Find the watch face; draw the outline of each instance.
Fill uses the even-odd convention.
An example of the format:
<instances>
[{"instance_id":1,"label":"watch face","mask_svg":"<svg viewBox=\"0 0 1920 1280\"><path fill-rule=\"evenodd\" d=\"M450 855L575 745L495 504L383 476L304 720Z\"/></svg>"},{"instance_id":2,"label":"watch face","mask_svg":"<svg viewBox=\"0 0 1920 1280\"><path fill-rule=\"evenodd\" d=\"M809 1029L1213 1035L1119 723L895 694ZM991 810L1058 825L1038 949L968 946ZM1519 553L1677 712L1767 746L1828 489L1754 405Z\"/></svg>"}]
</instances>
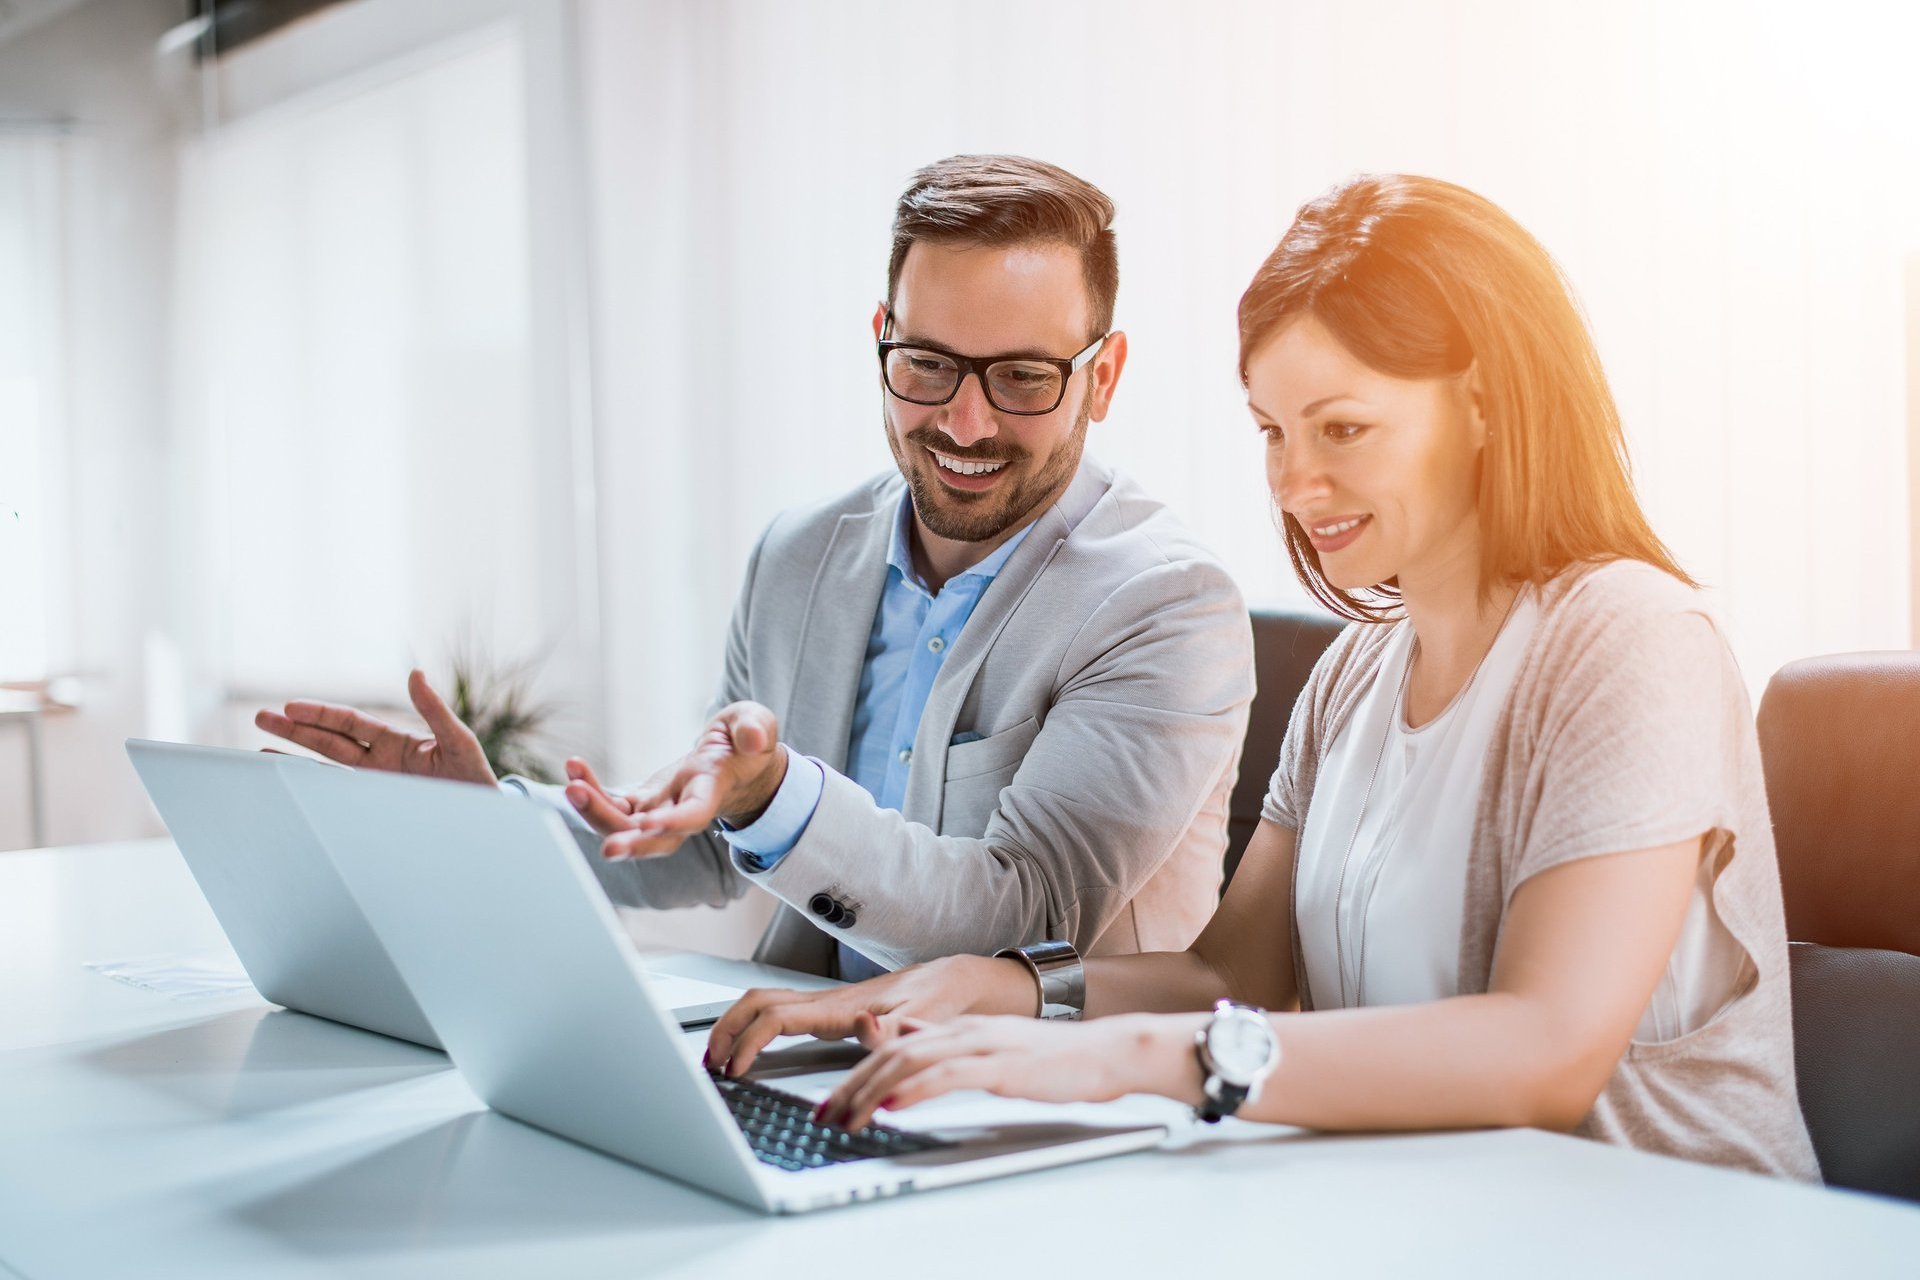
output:
<instances>
[{"instance_id":1,"label":"watch face","mask_svg":"<svg viewBox=\"0 0 1920 1280\"><path fill-rule=\"evenodd\" d=\"M1213 1024L1213 1031L1208 1038L1208 1052L1224 1077L1238 1084L1254 1079L1267 1064L1267 1056L1273 1052L1273 1031L1267 1030L1267 1020L1256 1013L1236 1013Z\"/></svg>"},{"instance_id":2,"label":"watch face","mask_svg":"<svg viewBox=\"0 0 1920 1280\"><path fill-rule=\"evenodd\" d=\"M1214 1021L1209 1030L1207 1042L1208 1053L1221 1075L1234 1084L1248 1084L1268 1066L1275 1044L1271 1029L1264 1018L1250 1011L1236 1010Z\"/></svg>"}]
</instances>

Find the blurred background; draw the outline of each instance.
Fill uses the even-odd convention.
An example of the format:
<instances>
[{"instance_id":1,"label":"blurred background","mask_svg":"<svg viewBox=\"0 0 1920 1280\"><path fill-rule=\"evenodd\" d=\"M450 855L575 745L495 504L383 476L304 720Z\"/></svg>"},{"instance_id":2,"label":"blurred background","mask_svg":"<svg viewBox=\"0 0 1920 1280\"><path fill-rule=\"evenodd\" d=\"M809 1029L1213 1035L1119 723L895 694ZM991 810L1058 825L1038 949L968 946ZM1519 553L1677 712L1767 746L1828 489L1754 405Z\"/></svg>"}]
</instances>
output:
<instances>
[{"instance_id":1,"label":"blurred background","mask_svg":"<svg viewBox=\"0 0 1920 1280\"><path fill-rule=\"evenodd\" d=\"M1688 0L915 3L731 0L0 0L0 849L159 834L121 745L128 735L260 746L253 709L305 695L394 709L409 665L521 676L527 701L551 712L542 749L585 754L622 779L642 775L688 743L719 673L720 639L748 549L774 511L833 494L891 463L881 437L869 318L883 288L891 203L916 166L955 151L1019 151L1064 164L1116 198L1129 363L1115 409L1090 446L1168 501L1225 558L1253 604L1304 604L1270 525L1258 447L1235 376L1235 300L1302 200L1360 169L1425 172L1472 186L1508 208L1558 256L1586 305L1625 417L1641 493L1656 528L1715 597L1755 694L1783 661L1814 653L1913 646L1920 610L1920 18L1913 4Z\"/></svg>"}]
</instances>

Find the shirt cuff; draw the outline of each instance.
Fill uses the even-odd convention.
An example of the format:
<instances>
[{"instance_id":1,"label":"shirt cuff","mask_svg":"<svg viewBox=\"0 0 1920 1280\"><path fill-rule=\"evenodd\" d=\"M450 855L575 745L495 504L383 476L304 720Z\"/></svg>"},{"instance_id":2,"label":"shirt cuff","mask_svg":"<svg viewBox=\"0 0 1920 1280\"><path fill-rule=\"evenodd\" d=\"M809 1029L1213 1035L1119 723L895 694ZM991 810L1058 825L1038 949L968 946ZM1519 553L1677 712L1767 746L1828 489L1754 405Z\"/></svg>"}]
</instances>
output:
<instances>
[{"instance_id":1,"label":"shirt cuff","mask_svg":"<svg viewBox=\"0 0 1920 1280\"><path fill-rule=\"evenodd\" d=\"M782 744L781 750L788 752L785 777L771 802L755 822L738 829L719 823L720 834L730 844L737 865L744 871L757 874L770 871L799 841L817 808L824 790L824 766L811 757L798 755Z\"/></svg>"}]
</instances>

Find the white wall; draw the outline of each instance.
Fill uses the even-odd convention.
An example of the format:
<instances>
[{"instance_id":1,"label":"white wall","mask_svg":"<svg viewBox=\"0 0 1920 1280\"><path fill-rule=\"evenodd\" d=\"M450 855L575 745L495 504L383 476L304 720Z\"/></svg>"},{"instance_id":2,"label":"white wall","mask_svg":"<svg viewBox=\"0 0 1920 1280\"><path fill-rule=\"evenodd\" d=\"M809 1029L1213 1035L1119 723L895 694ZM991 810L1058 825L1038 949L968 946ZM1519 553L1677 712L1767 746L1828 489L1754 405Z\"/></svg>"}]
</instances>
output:
<instances>
[{"instance_id":1,"label":"white wall","mask_svg":"<svg viewBox=\"0 0 1920 1280\"><path fill-rule=\"evenodd\" d=\"M178 70L154 59L155 41L178 15L171 6L135 0L93 0L0 45L0 118L71 121L74 205L67 240L68 357L72 363L68 472L75 482L67 499L72 615L66 643L51 658L57 669L83 675L83 712L51 717L46 726L50 841L70 844L160 831L127 764L121 742L146 723L143 643L166 611L163 571L173 553L162 478L169 436L166 343L170 302L175 143L193 108ZM23 734L0 731L0 849L28 844Z\"/></svg>"},{"instance_id":2,"label":"white wall","mask_svg":"<svg viewBox=\"0 0 1920 1280\"><path fill-rule=\"evenodd\" d=\"M879 435L868 318L882 289L890 204L914 166L955 151L1019 151L1056 161L1105 187L1118 201L1122 280L1118 317L1133 350L1114 413L1091 447L1144 478L1223 553L1255 603L1300 600L1277 546L1234 370L1236 297L1302 201L1359 169L1427 172L1475 187L1506 206L1559 256L1585 301L1622 405L1649 515L1688 568L1716 591L1755 689L1783 660L1808 653L1909 644L1900 255L1920 243L1920 98L1908 60L1920 37L1911 8L1877 5L1424 3L1086 2L795 5L759 0L684 5L582 0L595 233L606 616L615 763L631 771L671 750L688 731L717 668L719 634L749 542L776 508L831 493L889 462ZM750 341L760 387L733 375L718 353Z\"/></svg>"},{"instance_id":3,"label":"white wall","mask_svg":"<svg viewBox=\"0 0 1920 1280\"><path fill-rule=\"evenodd\" d=\"M1093 447L1147 479L1226 556L1255 602L1298 600L1268 520L1254 442L1233 376L1233 302L1300 202L1353 170L1407 168L1465 181L1505 204L1559 255L1586 301L1626 415L1648 510L1687 566L1719 592L1752 683L1799 653L1907 645L1920 600L1912 590L1901 261L1920 251L1920 118L1911 5L1630 1L1606 6L1488 3L1094 3L675 0L365 0L332 16L400 53L450 28L518 14L526 37L535 407L544 436L537 487L554 523L549 614L566 647L555 665L580 692L578 743L629 777L685 744L717 675L720 635L750 541L777 508L827 495L884 466L867 319L882 288L890 204L916 165L958 150L1018 150L1055 160L1104 185L1119 202L1123 279L1119 316L1134 351L1115 411ZM337 75L371 46L244 59L209 85L153 52L176 7L139 0L92 0L0 46L0 115L81 121L88 189L73 226L75 627L67 667L87 674L85 712L49 724L56 843L156 831L123 760L119 739L180 717L145 677L152 637L187 635L178 577L199 572L168 510L192 506L167 490L175 414L166 343L174 312L176 147L214 120L234 120ZM0 849L25 840L18 734L0 733ZM729 342L754 343L755 386L724 359Z\"/></svg>"}]
</instances>

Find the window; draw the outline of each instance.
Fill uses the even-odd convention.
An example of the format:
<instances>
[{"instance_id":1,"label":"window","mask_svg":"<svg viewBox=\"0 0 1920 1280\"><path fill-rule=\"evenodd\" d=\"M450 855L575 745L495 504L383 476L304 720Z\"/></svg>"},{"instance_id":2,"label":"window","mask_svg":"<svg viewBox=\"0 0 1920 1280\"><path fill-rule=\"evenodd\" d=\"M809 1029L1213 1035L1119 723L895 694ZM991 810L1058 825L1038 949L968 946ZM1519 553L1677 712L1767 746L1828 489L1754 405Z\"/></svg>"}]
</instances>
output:
<instances>
[{"instance_id":1,"label":"window","mask_svg":"<svg viewBox=\"0 0 1920 1280\"><path fill-rule=\"evenodd\" d=\"M183 175L185 272L192 329L189 384L202 389L191 413L200 457L190 517L198 522L209 657L229 694L245 698L303 692L342 698L392 697L410 663L436 664L463 646L517 659L553 640L540 605L540 456L530 391L529 232L522 74L517 36L501 29L378 74L280 103L214 129L187 150Z\"/></svg>"},{"instance_id":2,"label":"window","mask_svg":"<svg viewBox=\"0 0 1920 1280\"><path fill-rule=\"evenodd\" d=\"M67 397L65 364L67 247L65 240L69 142L61 136L0 132L0 619L0 681L36 681L47 677L65 643L64 566L68 540L63 536Z\"/></svg>"}]
</instances>

